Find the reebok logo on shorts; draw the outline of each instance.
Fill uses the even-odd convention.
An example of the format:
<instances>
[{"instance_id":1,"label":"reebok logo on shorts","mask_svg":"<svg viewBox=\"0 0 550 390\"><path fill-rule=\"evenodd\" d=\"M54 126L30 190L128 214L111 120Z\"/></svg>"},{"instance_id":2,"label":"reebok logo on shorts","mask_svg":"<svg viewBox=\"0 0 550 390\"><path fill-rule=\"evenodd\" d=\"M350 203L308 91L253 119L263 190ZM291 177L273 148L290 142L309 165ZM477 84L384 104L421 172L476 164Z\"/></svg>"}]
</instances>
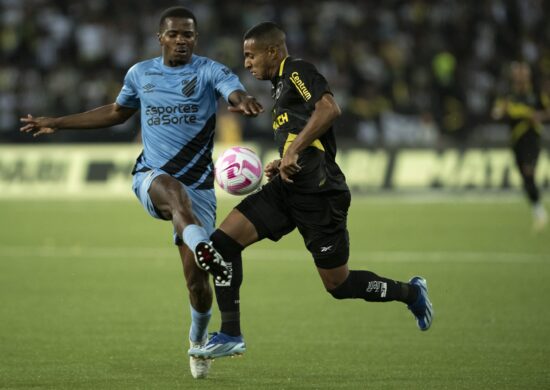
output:
<instances>
[{"instance_id":1,"label":"reebok logo on shorts","mask_svg":"<svg viewBox=\"0 0 550 390\"><path fill-rule=\"evenodd\" d=\"M320 252L323 253L330 251L333 247L333 245L328 245L330 246L321 246L320 248Z\"/></svg>"}]
</instances>

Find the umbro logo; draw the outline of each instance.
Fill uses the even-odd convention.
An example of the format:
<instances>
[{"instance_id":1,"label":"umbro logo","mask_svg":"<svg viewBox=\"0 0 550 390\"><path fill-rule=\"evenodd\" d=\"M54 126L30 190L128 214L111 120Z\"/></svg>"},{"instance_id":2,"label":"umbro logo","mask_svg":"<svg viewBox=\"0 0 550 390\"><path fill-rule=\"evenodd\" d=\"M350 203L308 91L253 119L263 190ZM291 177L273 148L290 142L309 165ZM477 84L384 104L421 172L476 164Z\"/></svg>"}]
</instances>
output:
<instances>
[{"instance_id":1,"label":"umbro logo","mask_svg":"<svg viewBox=\"0 0 550 390\"><path fill-rule=\"evenodd\" d=\"M322 246L320 249L320 250L322 253L330 251L332 249L333 245L328 245L330 246Z\"/></svg>"},{"instance_id":2,"label":"umbro logo","mask_svg":"<svg viewBox=\"0 0 550 390\"><path fill-rule=\"evenodd\" d=\"M154 84L150 83L147 84L142 87L145 92L151 92L155 86Z\"/></svg>"}]
</instances>

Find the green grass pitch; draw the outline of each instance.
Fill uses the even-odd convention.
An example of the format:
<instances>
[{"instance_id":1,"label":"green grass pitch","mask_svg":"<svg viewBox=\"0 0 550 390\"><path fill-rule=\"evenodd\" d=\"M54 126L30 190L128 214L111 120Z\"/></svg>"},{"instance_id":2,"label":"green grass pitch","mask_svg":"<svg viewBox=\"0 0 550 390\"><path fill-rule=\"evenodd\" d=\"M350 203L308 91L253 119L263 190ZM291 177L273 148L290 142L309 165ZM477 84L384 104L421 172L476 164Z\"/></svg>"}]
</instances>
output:
<instances>
[{"instance_id":1,"label":"green grass pitch","mask_svg":"<svg viewBox=\"0 0 550 390\"><path fill-rule=\"evenodd\" d=\"M419 332L410 313L400 303L372 304L357 300L337 301L326 293L299 236L294 233L277 243L261 242L244 253L245 276L242 291L242 322L249 351L241 358L215 360L208 380L192 380L186 355L189 318L188 302L177 251L171 244L171 224L151 219L136 201L0 201L0 389L489 389L550 389L550 228L538 235L531 232L529 208L519 195L505 200L414 201L397 197L354 198L350 212L351 268L364 268L403 281L419 273L427 278L436 314L434 325L428 332ZM220 201L220 215L225 215L236 199ZM219 316L215 309L210 331L218 330Z\"/></svg>"}]
</instances>

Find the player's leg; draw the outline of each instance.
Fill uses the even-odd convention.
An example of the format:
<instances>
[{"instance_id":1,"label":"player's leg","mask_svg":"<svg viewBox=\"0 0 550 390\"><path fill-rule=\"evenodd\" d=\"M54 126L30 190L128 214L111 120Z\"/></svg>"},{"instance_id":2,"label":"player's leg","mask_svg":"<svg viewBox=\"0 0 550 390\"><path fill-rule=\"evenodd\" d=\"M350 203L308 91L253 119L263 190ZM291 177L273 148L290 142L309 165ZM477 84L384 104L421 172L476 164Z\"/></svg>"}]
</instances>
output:
<instances>
[{"instance_id":1,"label":"player's leg","mask_svg":"<svg viewBox=\"0 0 550 390\"><path fill-rule=\"evenodd\" d=\"M308 249L312 255L325 288L335 299L348 299L359 298L371 302L378 302L399 301L407 304L417 319L418 324L421 330L427 330L431 324L432 312L431 304L427 298L424 279L422 279L423 286L418 285L415 278L406 283L380 276L370 271L364 270L349 270L348 266L349 250L349 236L347 230L347 213L351 199L349 192L311 196L306 195L295 197L294 206L308 203L308 209L300 208L294 210L298 227Z\"/></svg>"},{"instance_id":2,"label":"player's leg","mask_svg":"<svg viewBox=\"0 0 550 390\"><path fill-rule=\"evenodd\" d=\"M190 342L192 346L204 344L207 332L207 328L211 313L212 291L208 281L208 275L196 266L194 259L194 254L188 247L193 245L188 242L186 247L181 239L182 231L181 223L177 223L178 219L188 226L193 223L197 228L205 230L206 241L213 228L215 221L216 202L213 190L192 190L186 191L183 185L160 170L150 170L143 172L135 172L133 180L133 190L144 207L153 217L173 221L175 233L175 242L178 246L184 270L184 274L189 292L191 316L192 320L189 335ZM206 376L210 362L198 361L191 359L190 364L192 375L196 378L202 378Z\"/></svg>"},{"instance_id":3,"label":"player's leg","mask_svg":"<svg viewBox=\"0 0 550 390\"><path fill-rule=\"evenodd\" d=\"M153 179L149 188L148 193L157 213L164 219L172 221L176 233L181 236L184 243L193 251L196 264L201 268L211 273L216 280L226 281L230 279L231 275L230 271L219 254L215 250L210 243L209 235L195 215L192 209L192 202L190 197L181 182L166 174L160 174Z\"/></svg>"},{"instance_id":4,"label":"player's leg","mask_svg":"<svg viewBox=\"0 0 550 390\"><path fill-rule=\"evenodd\" d=\"M533 226L535 230L540 230L546 226L548 219L547 213L541 200L540 192L535 182L536 166L540 150L538 139L534 134L526 134L523 138L518 141L514 148L515 159L523 182L523 187L532 208L533 218Z\"/></svg>"},{"instance_id":5,"label":"player's leg","mask_svg":"<svg viewBox=\"0 0 550 390\"><path fill-rule=\"evenodd\" d=\"M405 303L414 315L421 330L427 330L431 325L433 314L433 309L427 294L427 285L425 279L418 277L414 277L407 283L380 276L370 271L364 270L348 270L347 256L345 252L335 253L335 257L314 257L318 271L326 290L336 299L363 299L369 302L382 302L397 301Z\"/></svg>"},{"instance_id":6,"label":"player's leg","mask_svg":"<svg viewBox=\"0 0 550 390\"><path fill-rule=\"evenodd\" d=\"M195 348L203 346L206 344L208 334L207 330L211 315L211 309L213 297L211 286L210 286L208 273L198 268L195 263L192 253L186 245L178 245L178 249L180 254L189 295L191 318L191 324L189 332L189 338L190 348ZM193 377L197 379L206 378L211 364L211 360L190 357L190 369Z\"/></svg>"},{"instance_id":7,"label":"player's leg","mask_svg":"<svg viewBox=\"0 0 550 390\"><path fill-rule=\"evenodd\" d=\"M246 348L240 326L240 288L243 276L242 259L242 252L244 248L257 240L258 235L254 226L240 211L233 209L220 226L211 236L213 245L222 256L227 265L231 269L232 277L229 282L221 282L215 281L215 289L217 302L221 318L221 325L220 332L214 333L206 345L196 348L192 348L188 351L191 357L207 359L244 354Z\"/></svg>"},{"instance_id":8,"label":"player's leg","mask_svg":"<svg viewBox=\"0 0 550 390\"><path fill-rule=\"evenodd\" d=\"M243 276L242 263L242 252L244 248L259 240L266 238L277 240L295 228L294 224L285 213L284 198L280 193L281 189L279 181L275 181L267 184L258 192L248 196L234 209L230 213L211 236L213 244L222 255L227 263L232 269L233 277L229 283L215 283L215 289L218 306L220 310L222 323L220 332L215 334L208 342L205 348L190 351L190 355L208 358L230 356L243 353L245 349L244 339L241 333L240 320L240 288Z\"/></svg>"}]
</instances>

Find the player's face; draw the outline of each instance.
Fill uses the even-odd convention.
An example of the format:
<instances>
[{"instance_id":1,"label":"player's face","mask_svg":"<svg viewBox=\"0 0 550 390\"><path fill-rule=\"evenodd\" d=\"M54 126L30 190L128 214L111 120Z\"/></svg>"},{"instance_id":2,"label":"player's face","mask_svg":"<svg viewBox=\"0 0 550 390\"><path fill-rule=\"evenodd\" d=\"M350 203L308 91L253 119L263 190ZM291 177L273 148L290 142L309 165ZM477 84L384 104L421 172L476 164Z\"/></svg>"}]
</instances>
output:
<instances>
[{"instance_id":1,"label":"player's face","mask_svg":"<svg viewBox=\"0 0 550 390\"><path fill-rule=\"evenodd\" d=\"M531 73L530 69L528 65L524 63L518 63L513 65L511 69L512 81L515 89L519 91L523 91L529 89L531 81Z\"/></svg>"},{"instance_id":2,"label":"player's face","mask_svg":"<svg viewBox=\"0 0 550 390\"><path fill-rule=\"evenodd\" d=\"M185 64L189 62L191 58L197 40L198 34L195 30L195 25L192 19L188 18L174 18L170 17L165 19L163 29L158 35L159 40L162 50L164 64L168 66L177 66Z\"/></svg>"},{"instance_id":3,"label":"player's face","mask_svg":"<svg viewBox=\"0 0 550 390\"><path fill-rule=\"evenodd\" d=\"M244 51L244 67L249 70L254 77L260 80L271 80L275 75L273 69L277 67L274 64L274 54L264 45L258 44L255 39L248 39L244 41L243 49Z\"/></svg>"}]
</instances>

